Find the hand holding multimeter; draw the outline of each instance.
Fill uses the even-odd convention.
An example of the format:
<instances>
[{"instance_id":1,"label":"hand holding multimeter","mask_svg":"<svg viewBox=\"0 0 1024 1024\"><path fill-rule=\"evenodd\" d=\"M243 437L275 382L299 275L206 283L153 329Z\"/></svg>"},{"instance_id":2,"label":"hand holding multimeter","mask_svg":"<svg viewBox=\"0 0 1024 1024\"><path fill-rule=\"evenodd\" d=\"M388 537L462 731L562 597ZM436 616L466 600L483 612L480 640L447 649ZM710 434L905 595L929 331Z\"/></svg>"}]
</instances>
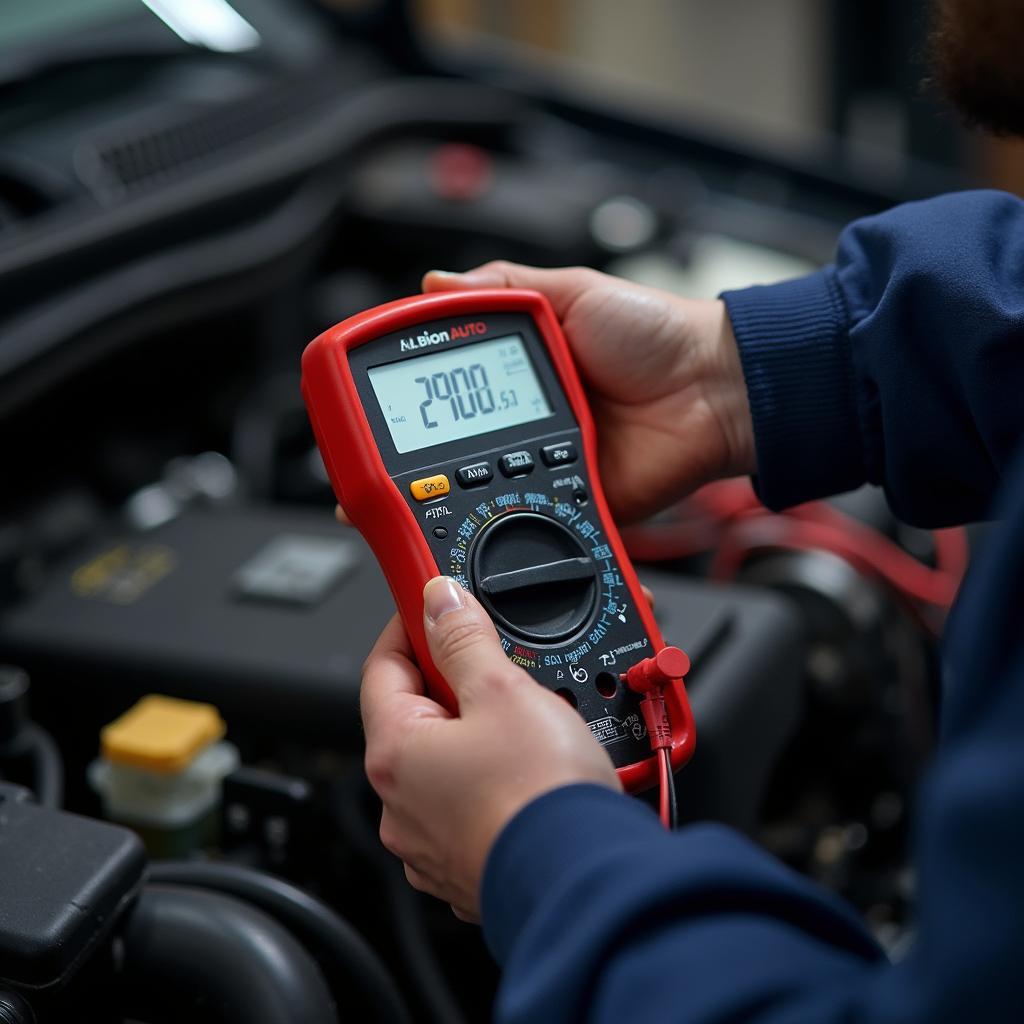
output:
<instances>
[{"instance_id":1,"label":"hand holding multimeter","mask_svg":"<svg viewBox=\"0 0 1024 1024\"><path fill-rule=\"evenodd\" d=\"M686 661L660 654L664 645L609 514L597 468L595 433L590 411L558 322L544 298L536 293L502 290L443 293L418 297L371 310L328 331L309 347L303 361L303 388L318 441L341 505L371 544L386 574L432 697L455 712L456 698L431 662L423 630L422 584L434 576L449 575L477 596L493 621L508 659L573 705L606 751L627 788L639 788L658 779L658 759L651 751L655 732L677 767L693 751L693 722L680 680ZM641 695L649 676L663 686L668 724L645 713Z\"/></svg>"}]
</instances>

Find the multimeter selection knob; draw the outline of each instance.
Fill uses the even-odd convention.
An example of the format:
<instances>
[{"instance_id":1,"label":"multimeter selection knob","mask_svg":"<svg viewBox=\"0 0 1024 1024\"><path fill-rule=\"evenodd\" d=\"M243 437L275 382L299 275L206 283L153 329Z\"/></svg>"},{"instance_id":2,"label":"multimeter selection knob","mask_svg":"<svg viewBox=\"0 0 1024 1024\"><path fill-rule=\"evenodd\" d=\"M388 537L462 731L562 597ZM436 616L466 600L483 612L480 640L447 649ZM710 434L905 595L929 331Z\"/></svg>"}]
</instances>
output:
<instances>
[{"instance_id":1,"label":"multimeter selection knob","mask_svg":"<svg viewBox=\"0 0 1024 1024\"><path fill-rule=\"evenodd\" d=\"M586 626L592 615L599 595L598 567L575 535L567 528L547 516L531 512L510 512L488 525L476 541L470 558L471 580L475 592L494 620L526 641L542 644L551 644L566 640Z\"/></svg>"}]
</instances>

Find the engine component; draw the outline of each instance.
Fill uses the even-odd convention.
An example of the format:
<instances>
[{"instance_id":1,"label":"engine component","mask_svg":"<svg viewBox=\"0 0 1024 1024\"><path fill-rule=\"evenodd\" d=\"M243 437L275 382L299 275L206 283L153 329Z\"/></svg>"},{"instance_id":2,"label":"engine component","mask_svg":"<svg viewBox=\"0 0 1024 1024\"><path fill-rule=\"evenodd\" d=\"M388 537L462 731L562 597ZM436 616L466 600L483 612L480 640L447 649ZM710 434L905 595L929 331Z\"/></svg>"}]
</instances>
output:
<instances>
[{"instance_id":1,"label":"engine component","mask_svg":"<svg viewBox=\"0 0 1024 1024\"><path fill-rule=\"evenodd\" d=\"M122 930L121 994L129 1018L139 1018L159 1024L186 1019L199 1024L332 1024L337 1018L331 994L315 962L293 936L268 915L230 896L177 886L147 885Z\"/></svg>"},{"instance_id":2,"label":"engine component","mask_svg":"<svg viewBox=\"0 0 1024 1024\"><path fill-rule=\"evenodd\" d=\"M217 822L222 779L237 767L239 757L234 745L221 740L226 728L214 706L150 694L101 731L101 757L89 766L89 781L102 798L106 817L131 826L140 833L151 853L158 856L181 855L199 847L212 838Z\"/></svg>"},{"instance_id":3,"label":"engine component","mask_svg":"<svg viewBox=\"0 0 1024 1024\"><path fill-rule=\"evenodd\" d=\"M321 965L336 997L344 994L346 1007L352 1011L353 997L362 994L377 1020L390 1024L408 1024L411 1017L387 968L365 940L343 919L327 906L297 887L267 874L231 864L195 862L163 862L150 867L150 882L189 886L233 896L252 904L290 930L313 954Z\"/></svg>"},{"instance_id":4,"label":"engine component","mask_svg":"<svg viewBox=\"0 0 1024 1024\"><path fill-rule=\"evenodd\" d=\"M106 936L142 883L145 860L142 846L135 834L116 826L33 804L26 789L0 783L0 873L4 894L0 919L0 982L27 991L65 984Z\"/></svg>"}]
</instances>

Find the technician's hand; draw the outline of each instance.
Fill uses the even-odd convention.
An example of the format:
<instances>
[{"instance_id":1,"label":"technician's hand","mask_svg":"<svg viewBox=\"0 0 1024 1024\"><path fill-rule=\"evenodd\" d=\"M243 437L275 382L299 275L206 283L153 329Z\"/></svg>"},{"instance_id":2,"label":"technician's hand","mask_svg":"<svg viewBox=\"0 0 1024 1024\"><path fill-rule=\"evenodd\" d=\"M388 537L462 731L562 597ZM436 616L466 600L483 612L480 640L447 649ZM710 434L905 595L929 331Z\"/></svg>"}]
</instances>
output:
<instances>
[{"instance_id":1,"label":"technician's hand","mask_svg":"<svg viewBox=\"0 0 1024 1024\"><path fill-rule=\"evenodd\" d=\"M547 270L494 261L462 275L432 270L422 281L425 292L500 287L530 288L544 293L551 303L572 348L588 393L598 432L600 471L614 516L623 522L638 519L670 504L709 480L755 471L751 417L735 339L723 302L688 300L584 268Z\"/></svg>"},{"instance_id":2,"label":"technician's hand","mask_svg":"<svg viewBox=\"0 0 1024 1024\"><path fill-rule=\"evenodd\" d=\"M361 706L366 739L366 772L384 805L380 834L384 846L404 861L410 884L447 902L466 920L476 920L481 878L487 856L501 829L519 810L542 793L570 783L587 782L621 789L610 760L572 707L509 661L487 616L475 599L448 577L431 579L424 590L424 620L432 658L459 700L460 717L454 718L423 693L423 684L400 620L395 616L381 636L364 666Z\"/></svg>"}]
</instances>

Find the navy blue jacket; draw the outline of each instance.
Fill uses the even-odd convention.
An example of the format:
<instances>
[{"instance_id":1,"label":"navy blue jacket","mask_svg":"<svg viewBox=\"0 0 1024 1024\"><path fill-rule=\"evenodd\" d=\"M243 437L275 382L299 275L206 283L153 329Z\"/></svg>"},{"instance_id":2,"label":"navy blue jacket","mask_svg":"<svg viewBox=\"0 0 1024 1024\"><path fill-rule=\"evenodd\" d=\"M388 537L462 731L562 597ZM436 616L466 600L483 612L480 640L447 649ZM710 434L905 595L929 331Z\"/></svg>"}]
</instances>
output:
<instances>
[{"instance_id":1,"label":"navy blue jacket","mask_svg":"<svg viewBox=\"0 0 1024 1024\"><path fill-rule=\"evenodd\" d=\"M495 1014L500 1022L689 1022L930 1024L1024 1022L1024 450L1024 203L1003 193L972 192L911 204L851 225L841 237L835 264L803 279L724 295L739 344L755 424L759 493L775 508L874 482L884 486L895 510L912 524L936 526L995 516L1003 521L975 559L946 632L941 745L920 797L915 829L919 938L900 964L890 965L852 910L724 827L698 824L667 835L646 806L595 786L566 787L541 797L518 814L500 836L486 866L482 897L485 937L505 971Z\"/></svg>"}]
</instances>

